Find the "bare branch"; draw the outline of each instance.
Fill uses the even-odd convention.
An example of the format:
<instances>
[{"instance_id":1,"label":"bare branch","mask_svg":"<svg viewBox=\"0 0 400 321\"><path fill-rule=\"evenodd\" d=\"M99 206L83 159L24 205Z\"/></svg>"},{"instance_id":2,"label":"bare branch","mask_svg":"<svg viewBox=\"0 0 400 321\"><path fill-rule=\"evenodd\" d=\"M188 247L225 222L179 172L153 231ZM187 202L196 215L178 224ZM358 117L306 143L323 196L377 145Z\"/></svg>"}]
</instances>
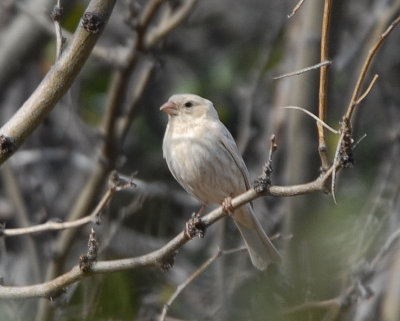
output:
<instances>
[{"instance_id":1,"label":"bare branch","mask_svg":"<svg viewBox=\"0 0 400 321\"><path fill-rule=\"evenodd\" d=\"M184 21L189 15L197 2L197 0L188 0L183 2L182 6L178 8L178 9L171 13L169 9L165 11L160 23L147 34L145 41L146 47L151 47L164 37Z\"/></svg>"},{"instance_id":2,"label":"bare branch","mask_svg":"<svg viewBox=\"0 0 400 321\"><path fill-rule=\"evenodd\" d=\"M218 251L210 258L205 262L191 275L184 282L178 286L176 290L165 305L164 306L161 315L159 319L160 321L164 321L166 317L169 308L183 290L205 270L219 257L221 256L222 252L222 251L218 249Z\"/></svg>"},{"instance_id":3,"label":"bare branch","mask_svg":"<svg viewBox=\"0 0 400 321\"><path fill-rule=\"evenodd\" d=\"M45 223L33 226L29 226L21 228L17 228L5 229L0 230L0 236L10 237L36 233L40 232L61 230L78 227L90 223L99 223L99 216L102 210L103 210L115 193L117 191L123 188L130 187L132 186L132 182L121 179L114 171L111 175L110 180L109 188L100 201L94 210L88 215L79 219L68 222L49 221Z\"/></svg>"},{"instance_id":4,"label":"bare branch","mask_svg":"<svg viewBox=\"0 0 400 321\"><path fill-rule=\"evenodd\" d=\"M379 76L377 75L379 74L375 74L368 87L363 94L359 97L355 103L356 103L356 105L360 104L362 101L369 93Z\"/></svg>"},{"instance_id":5,"label":"bare branch","mask_svg":"<svg viewBox=\"0 0 400 321\"><path fill-rule=\"evenodd\" d=\"M282 75L274 77L273 79L276 80L288 77L290 77L302 74L306 72L320 68L331 64L333 62L327 60L311 66L303 68L299 70L292 72L286 73Z\"/></svg>"},{"instance_id":6,"label":"bare branch","mask_svg":"<svg viewBox=\"0 0 400 321\"><path fill-rule=\"evenodd\" d=\"M293 17L300 8L304 1L305 0L299 0L295 7L294 7L292 11L288 16L288 18L289 18Z\"/></svg>"},{"instance_id":7,"label":"bare branch","mask_svg":"<svg viewBox=\"0 0 400 321\"><path fill-rule=\"evenodd\" d=\"M317 121L317 123L322 125L324 127L331 131L331 132L335 134L339 134L339 131L336 130L331 127L315 115L310 112L307 110L301 107L295 106L285 106L281 108L288 109L290 109L299 110L305 113Z\"/></svg>"},{"instance_id":8,"label":"bare branch","mask_svg":"<svg viewBox=\"0 0 400 321\"><path fill-rule=\"evenodd\" d=\"M318 150L320 157L322 170L326 170L329 166L328 151L327 147L324 127L322 124L326 122L327 108L327 76L329 64L321 67L320 72L319 95L318 115L322 123L318 122L317 124L318 132ZM325 0L324 5L321 38L320 58L322 62L328 60L328 37L329 33L330 19L332 4L332 0Z\"/></svg>"},{"instance_id":9,"label":"bare branch","mask_svg":"<svg viewBox=\"0 0 400 321\"><path fill-rule=\"evenodd\" d=\"M346 113L345 117L351 119L355 108L359 99L359 95L362 86L364 82L365 77L371 63L375 55L380 47L396 26L400 23L400 17L399 15L381 35L379 39L375 44L370 50L361 70L356 84L349 104Z\"/></svg>"},{"instance_id":10,"label":"bare branch","mask_svg":"<svg viewBox=\"0 0 400 321\"><path fill-rule=\"evenodd\" d=\"M57 3L52 12L51 16L53 20L55 28L56 36L56 60L58 60L61 55L62 51L62 47L64 42L64 38L62 34L62 30L60 22L63 13L63 9L61 5L61 0L57 0Z\"/></svg>"}]
</instances>

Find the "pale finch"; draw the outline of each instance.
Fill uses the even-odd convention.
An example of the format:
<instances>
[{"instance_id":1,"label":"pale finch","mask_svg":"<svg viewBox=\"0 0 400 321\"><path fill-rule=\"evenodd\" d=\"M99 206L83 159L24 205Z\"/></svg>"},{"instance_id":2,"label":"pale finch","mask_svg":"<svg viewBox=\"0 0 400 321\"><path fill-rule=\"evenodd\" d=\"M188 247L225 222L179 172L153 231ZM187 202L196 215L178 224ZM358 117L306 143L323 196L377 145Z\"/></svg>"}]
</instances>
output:
<instances>
[{"instance_id":1,"label":"pale finch","mask_svg":"<svg viewBox=\"0 0 400 321\"><path fill-rule=\"evenodd\" d=\"M163 142L163 155L173 176L187 192L199 200L205 205L210 204L221 204L229 197L237 196L250 188L248 171L231 134L220 120L212 102L199 96L191 94L178 94L172 96L160 109L168 114L168 123ZM254 214L252 204L247 204L235 210L232 216L247 246L253 266L263 271L271 261L280 263L281 257L264 231Z\"/></svg>"}]
</instances>

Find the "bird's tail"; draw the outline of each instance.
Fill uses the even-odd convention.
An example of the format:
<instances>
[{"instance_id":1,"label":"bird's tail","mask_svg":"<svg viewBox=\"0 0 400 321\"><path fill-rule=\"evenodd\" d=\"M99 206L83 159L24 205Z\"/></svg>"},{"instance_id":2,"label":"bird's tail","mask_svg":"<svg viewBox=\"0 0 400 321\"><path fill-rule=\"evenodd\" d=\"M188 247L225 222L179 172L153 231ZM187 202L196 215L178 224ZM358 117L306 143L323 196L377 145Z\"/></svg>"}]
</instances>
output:
<instances>
[{"instance_id":1,"label":"bird's tail","mask_svg":"<svg viewBox=\"0 0 400 321\"><path fill-rule=\"evenodd\" d=\"M262 270L266 269L269 263L273 262L280 263L281 261L281 256L268 237L256 217L250 204L248 204L236 210L233 217L236 224L244 240L250 255L251 260L253 264L257 269Z\"/></svg>"}]
</instances>

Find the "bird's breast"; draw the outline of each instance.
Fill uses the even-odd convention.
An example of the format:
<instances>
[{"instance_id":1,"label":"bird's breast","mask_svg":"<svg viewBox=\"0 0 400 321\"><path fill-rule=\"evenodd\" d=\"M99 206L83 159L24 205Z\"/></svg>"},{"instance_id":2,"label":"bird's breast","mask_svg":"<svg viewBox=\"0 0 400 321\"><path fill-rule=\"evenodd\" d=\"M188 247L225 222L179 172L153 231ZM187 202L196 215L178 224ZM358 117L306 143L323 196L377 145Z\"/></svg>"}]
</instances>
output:
<instances>
[{"instance_id":1,"label":"bird's breast","mask_svg":"<svg viewBox=\"0 0 400 321\"><path fill-rule=\"evenodd\" d=\"M210 132L203 131L201 135L194 133L189 133L166 135L164 139L163 148L165 157L169 168L175 178L184 188L189 193L205 204L214 203L220 203L228 196L240 193L246 190L245 183L242 174L229 153L218 141L216 137Z\"/></svg>"}]
</instances>

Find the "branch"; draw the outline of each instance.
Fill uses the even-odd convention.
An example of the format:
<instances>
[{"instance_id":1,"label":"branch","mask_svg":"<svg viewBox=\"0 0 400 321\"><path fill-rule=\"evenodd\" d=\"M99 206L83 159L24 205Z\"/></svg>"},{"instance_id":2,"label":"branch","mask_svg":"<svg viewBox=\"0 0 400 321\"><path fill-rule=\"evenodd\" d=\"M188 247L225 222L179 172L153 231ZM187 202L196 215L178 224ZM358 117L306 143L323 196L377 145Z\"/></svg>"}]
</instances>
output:
<instances>
[{"instance_id":1,"label":"branch","mask_svg":"<svg viewBox=\"0 0 400 321\"><path fill-rule=\"evenodd\" d=\"M63 13L63 9L61 5L61 0L57 0L57 3L53 10L51 14L51 16L53 20L56 33L56 60L58 60L61 55L62 51L62 47L65 40L65 39L62 34L62 30L60 22Z\"/></svg>"},{"instance_id":2,"label":"branch","mask_svg":"<svg viewBox=\"0 0 400 321\"><path fill-rule=\"evenodd\" d=\"M326 60L308 67L302 68L302 69L287 73L277 76L273 77L273 80L277 80L288 77L299 75L309 71L314 70L320 68L324 66L330 65L332 62L333 61Z\"/></svg>"},{"instance_id":3,"label":"branch","mask_svg":"<svg viewBox=\"0 0 400 321\"><path fill-rule=\"evenodd\" d=\"M158 266L165 269L171 267L171 257L173 257L178 249L191 240L183 230L165 245L159 249L147 254L137 257L115 260L93 262L90 266L90 269L85 268L83 271L78 264L68 272L47 282L29 286L0 286L0 299L19 299L37 297L45 297L49 298L57 294L69 285L94 274L108 273L135 269L141 267ZM326 181L332 173L332 168L310 183L288 186L281 186L273 185L266 189L258 189L258 192L253 188L238 196L232 199L232 208L236 209L245 204L260 197L267 196L285 197L312 193L323 189ZM206 228L228 215L221 205L201 218L201 225Z\"/></svg>"},{"instance_id":4,"label":"branch","mask_svg":"<svg viewBox=\"0 0 400 321\"><path fill-rule=\"evenodd\" d=\"M288 18L289 18L293 17L300 8L304 1L305 0L299 0L295 7L294 7L292 11L288 16Z\"/></svg>"},{"instance_id":5,"label":"branch","mask_svg":"<svg viewBox=\"0 0 400 321\"><path fill-rule=\"evenodd\" d=\"M330 131L335 134L339 134L339 131L336 130L331 127L319 118L313 114L309 111L301 107L295 106L285 106L281 108L287 109L291 109L298 110L303 112L314 119L315 121L316 119L317 124L322 126L329 130Z\"/></svg>"},{"instance_id":6,"label":"branch","mask_svg":"<svg viewBox=\"0 0 400 321\"><path fill-rule=\"evenodd\" d=\"M99 223L99 217L101 212L108 203L115 193L122 188L130 187L133 185L131 181L127 181L121 178L114 171L110 177L109 184L109 188L92 213L86 216L79 219L67 222L63 222L49 221L45 223L33 226L18 228L4 229L0 229L0 236L10 237L36 233L40 232L61 230L78 227L90 223Z\"/></svg>"},{"instance_id":7,"label":"branch","mask_svg":"<svg viewBox=\"0 0 400 321\"><path fill-rule=\"evenodd\" d=\"M0 130L0 164L13 154L22 144L25 140L50 112L59 100L70 87L72 83L90 54L106 23L115 3L115 0L106 1L104 0L92 0L82 18L71 44L50 70L37 88L23 105L5 125Z\"/></svg>"},{"instance_id":8,"label":"branch","mask_svg":"<svg viewBox=\"0 0 400 321\"><path fill-rule=\"evenodd\" d=\"M178 286L176 290L165 305L164 306L161 315L159 319L160 321L164 321L166 317L168 309L184 289L194 280L205 270L219 257L221 256L222 252L219 248L218 251L210 258L205 262L191 275L184 282Z\"/></svg>"},{"instance_id":9,"label":"branch","mask_svg":"<svg viewBox=\"0 0 400 321\"><path fill-rule=\"evenodd\" d=\"M371 82L363 94L360 95L361 88L364 82L366 74L376 53L385 40L393 30L400 22L400 16L398 16L382 34L379 39L370 50L361 70L345 115L343 117L341 131L340 129L341 134L337 146L332 167L334 170L332 174L331 190L333 198L336 204L335 193L335 186L336 170L340 167L348 167L352 165L353 161L353 155L354 141L352 137L352 130L351 121L355 108L366 96L370 91L377 78L377 75L374 76Z\"/></svg>"},{"instance_id":10,"label":"branch","mask_svg":"<svg viewBox=\"0 0 400 321\"><path fill-rule=\"evenodd\" d=\"M332 0L325 0L323 15L322 27L321 36L321 43L320 56L321 62L328 61L328 38L330 21L330 17L332 5ZM327 74L329 65L325 65L320 68L319 98L319 119L324 123L326 122L327 108ZM329 164L328 151L327 147L324 127L318 121L317 125L318 131L318 143L319 141L318 149L321 161L321 167L323 171L329 169Z\"/></svg>"},{"instance_id":11,"label":"branch","mask_svg":"<svg viewBox=\"0 0 400 321\"><path fill-rule=\"evenodd\" d=\"M147 49L153 46L166 36L169 33L178 26L188 17L198 0L186 0L178 9L171 13L171 10L166 9L160 23L147 34L144 42Z\"/></svg>"},{"instance_id":12,"label":"branch","mask_svg":"<svg viewBox=\"0 0 400 321\"><path fill-rule=\"evenodd\" d=\"M360 91L365 79L366 74L372 61L378 50L386 39L397 25L400 23L400 16L398 16L390 25L380 36L379 40L375 44L370 50L368 55L364 63L360 73L356 84L349 104L346 113L345 117L351 119L355 108L358 104Z\"/></svg>"}]
</instances>

